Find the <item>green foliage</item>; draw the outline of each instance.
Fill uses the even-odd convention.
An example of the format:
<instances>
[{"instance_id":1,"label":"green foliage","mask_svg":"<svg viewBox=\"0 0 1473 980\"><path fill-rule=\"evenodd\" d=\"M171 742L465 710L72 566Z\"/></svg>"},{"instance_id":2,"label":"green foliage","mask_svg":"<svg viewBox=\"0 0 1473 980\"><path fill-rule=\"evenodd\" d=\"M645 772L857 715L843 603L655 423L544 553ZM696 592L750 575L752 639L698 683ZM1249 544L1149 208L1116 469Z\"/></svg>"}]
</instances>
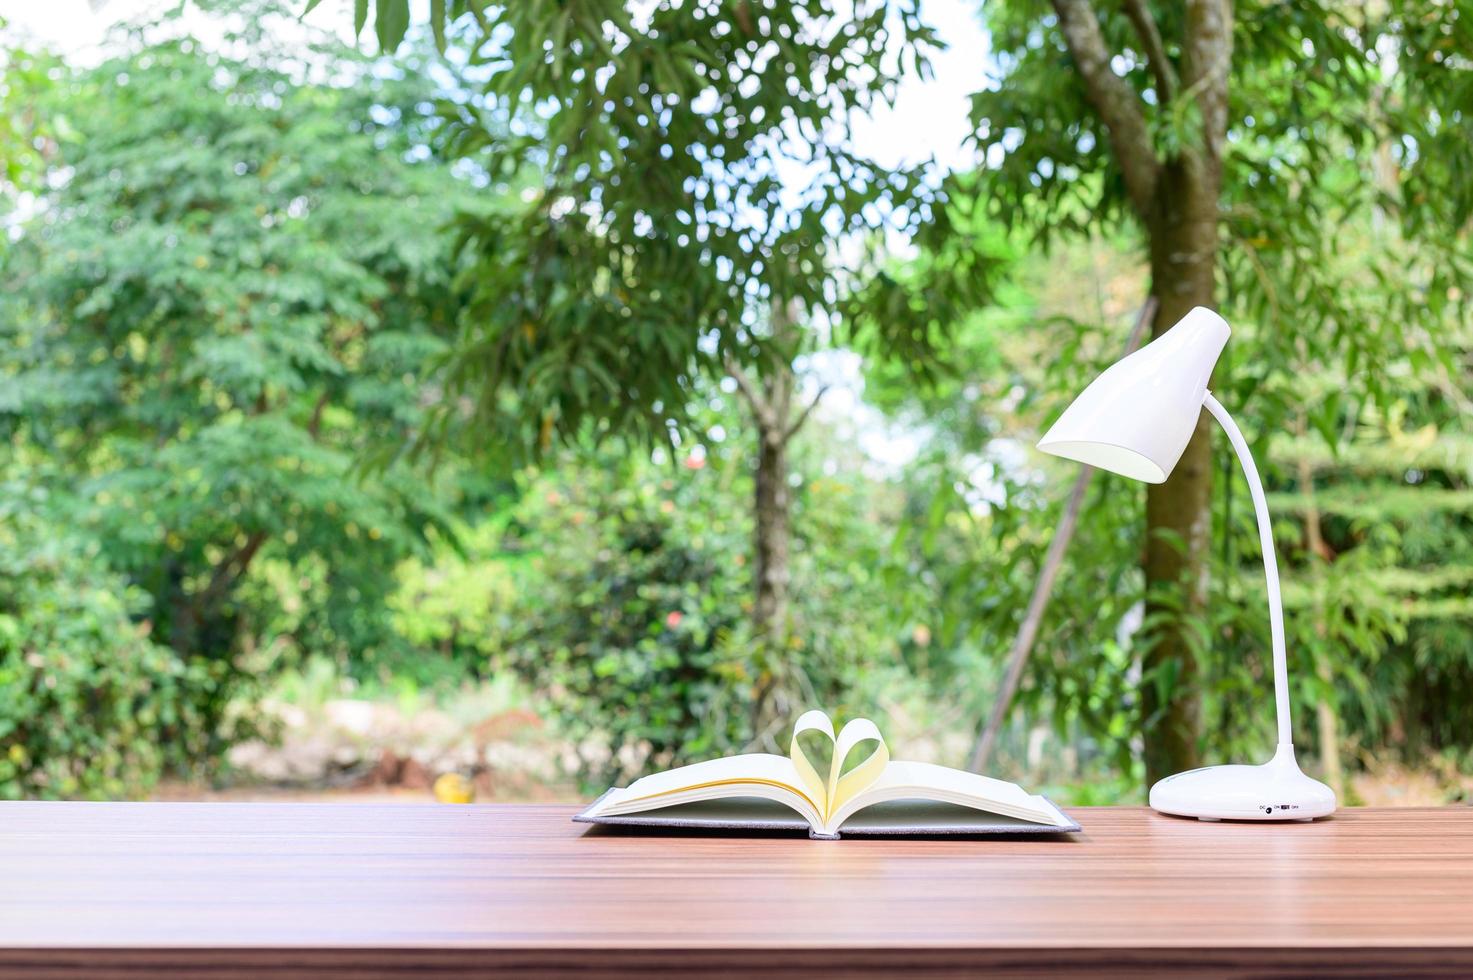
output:
<instances>
[{"instance_id":1,"label":"green foliage","mask_svg":"<svg viewBox=\"0 0 1473 980\"><path fill-rule=\"evenodd\" d=\"M747 507L752 484L739 448L744 439L728 413L716 422L707 415L707 440L675 463L608 456L584 465L570 460L532 480L516 513L512 546L528 556L507 654L511 666L546 697L579 747L582 774L591 784L753 747L778 748L783 732L752 730L760 693L781 702L780 718L789 723L796 709L818 703L843 711L853 704L874 704L878 667L898 661L897 628L886 602L885 537L876 527L874 487L821 475L830 442L795 464L796 535L793 571L793 623L782 651L755 641L746 620L750 602L745 553L753 529Z\"/></svg>"},{"instance_id":2,"label":"green foliage","mask_svg":"<svg viewBox=\"0 0 1473 980\"><path fill-rule=\"evenodd\" d=\"M910 0L864 2L838 13L825 3L654 4L635 13L621 0L567 6L552 0L503 5L439 4L429 12L441 44L470 64L465 77L482 79L475 93L442 101L451 153L475 163L493 185L526 189L513 221L469 215L458 222L470 311L449 380L452 391L475 402L480 424L496 431L499 442L534 457L560 442L618 431L658 444L687 419L688 397L701 378L723 375L729 358L761 371L773 363L766 311L771 301L804 311L807 326L825 312L853 337L907 354L904 361L928 372L947 320L925 304L951 300L949 289L857 289L870 275L836 253L841 239L877 252L883 230L914 228L931 210L936 188L919 169L888 169L855 154L847 138L854 115L890 98L902 70L919 70L935 41ZM392 48L402 36L408 5L392 1L375 11L380 43ZM824 338L806 330L796 341L779 341L776 362L783 365Z\"/></svg>"},{"instance_id":3,"label":"green foliage","mask_svg":"<svg viewBox=\"0 0 1473 980\"><path fill-rule=\"evenodd\" d=\"M1379 368L1399 381L1399 396L1386 407L1367 395L1348 402L1332 442L1308 421L1325 392L1354 391L1344 367L1309 361L1250 394L1230 394L1264 471L1284 584L1296 739L1307 755L1323 747L1317 715L1324 704L1338 719L1338 751L1379 756L1393 752L1415 763L1431 752L1457 750L1469 673L1473 608L1468 602L1472 458L1467 437L1467 334L1450 324L1440 339L1463 368L1451 376L1406 350L1383 350ZM920 396L895 383L883 364L870 368L873 397L897 418L934 421L906 478L909 517L898 540L906 561L894 567L904 578L925 577L934 628L928 670L943 691L962 676L986 679L988 654L1011 644L1076 469L1027 452L1011 439L1038 430L1118 352L1129 329L1129 308L1106 304L1099 324L1058 319L1055 310L1087 308L1079 293L1140 297L1141 273L1124 259L1128 243L1095 242L1019 259L1012 271L1011 306L976 318L958 331L960 362L978 367ZM1139 484L1096 472L1017 701L1003 761L1017 757L1030 727L1046 722L1085 766L1092 758L1105 772L1130 773L1139 725L1135 709L1138 686L1151 682L1170 695L1180 682L1174 675L1133 676L1140 643L1142 584L1133 559L1141 550ZM1204 692L1204 757L1212 762L1260 758L1274 738L1266 600L1256 524L1235 458L1221 445L1208 614L1193 630ZM1240 350L1259 351L1267 327L1239 319L1233 342ZM1334 259L1333 270L1348 283L1362 282L1361 248ZM1301 419L1278 422L1277 404L1304 405ZM991 688L972 692L974 717L986 713ZM1311 518L1324 542L1322 553L1308 549Z\"/></svg>"},{"instance_id":4,"label":"green foliage","mask_svg":"<svg viewBox=\"0 0 1473 980\"><path fill-rule=\"evenodd\" d=\"M166 21L120 35L111 61L82 72L12 49L0 81L0 188L9 203L41 194L0 251L0 423L7 442L0 526L0 796L106 796L143 792L162 770L214 759L273 672L320 700L352 682L413 701L468 680L525 683L552 711L591 786L720 753L777 747L782 731L754 727L814 702L844 713L921 706L928 734L964 730L984 713L1077 469L1029 455L1028 438L1119 351L1144 288L1122 174L1043 0L986 5L997 75L973 105L986 168L936 183L924 167L884 168L852 152L850 114L883 103L935 43L911 2L624 4L430 2L429 22L445 63L415 48L408 0L356 1L353 24L404 55L396 68L323 42L287 52L270 41L282 12L271 4L219 4L227 41L209 50ZM1371 9L1322 4L1238 4L1221 214L1220 286L1236 334L1215 386L1253 440L1269 484L1284 568L1298 742L1312 745L1321 706L1337 715L1346 750L1455 751L1466 738L1473 632L1467 326L1468 22L1459 5L1400 0ZM1024 682L1001 762L1064 782L1101 775L1090 802L1114 802L1138 782L1142 691L1178 691L1170 669L1142 675L1141 487L1098 474ZM881 473L818 415L793 445L790 622L760 638L751 627L752 421L716 378L738 366L768 383L816 348L838 342L865 354L866 398L920 448L916 460ZM1214 761L1259 756L1271 737L1261 567L1240 475L1225 454L1213 522L1212 599L1190 633L1206 691L1205 754ZM1203 138L1202 109L1191 97L1155 98L1159 82L1123 7L1093 5L1162 161L1188 156ZM1148 3L1178 67L1181 11ZM431 473L405 447L477 452L481 473L448 454ZM771 328L772 300L798 307L793 334ZM886 256L889 232L912 236L913 260ZM1030 747L1043 725L1058 736L1040 760ZM543 468L516 475L498 466L530 456ZM629 444L585 442L613 432L642 438Z\"/></svg>"},{"instance_id":5,"label":"green foliage","mask_svg":"<svg viewBox=\"0 0 1473 980\"><path fill-rule=\"evenodd\" d=\"M581 746L583 766L595 782L625 770L649 770L726 751L750 738L740 692L752 688L743 658L730 639L743 626L742 609L731 599L744 591L744 578L731 559L740 549L734 517L707 522L688 508L698 491L682 478L680 493L668 479L664 487L648 473L645 480L593 479L534 485L524 506L527 541L547 541L536 561L543 575L522 603L509 652L514 669L549 692L560 717L576 726L575 739L607 739L607 745Z\"/></svg>"},{"instance_id":6,"label":"green foliage","mask_svg":"<svg viewBox=\"0 0 1473 980\"><path fill-rule=\"evenodd\" d=\"M154 635L185 662L208 657L224 680L196 692L211 717L223 717L238 680L268 669L281 652L304 648L364 663L399 643L386 600L397 588L394 566L449 532L448 498L398 457L423 420L426 392L452 330L454 265L440 229L470 191L427 151L426 83L383 71L352 53L326 44L310 51L316 71L334 74L340 85L303 82L304 62L266 41L272 6L256 4L220 23L240 25L227 41L251 51L237 58L205 49L169 23L135 28L121 38L123 53L92 70L63 76L45 109L65 106L74 131L57 142L54 188L1 269L8 294L0 324L0 372L7 393L0 425L29 458L51 461L50 479L77 490L61 517L98 542L108 562L148 592ZM277 580L251 574L258 562L293 571ZM372 480L360 472L370 461L379 464Z\"/></svg>"},{"instance_id":7,"label":"green foliage","mask_svg":"<svg viewBox=\"0 0 1473 980\"><path fill-rule=\"evenodd\" d=\"M957 701L964 709L962 729L973 729L988 714L1001 678L1000 657L1012 646L1078 469L1027 452L1026 439L1120 352L1136 313L1113 298L1090 303L1082 295L1138 297L1139 270L1106 243L1057 248L1048 258L1020 253L1010 264L998 307L969 319L955 331L958 375L923 393L897 382L883 362L868 368L866 391L893 416L922 427L919 454L900 477L907 494L906 515L897 529L890 598L931 633L923 662L913 664L941 702ZM1079 779L1082 773L1130 778L1137 768L1138 739L1136 651L1124 633L1139 623L1143 584L1136 560L1142 545L1139 484L1097 472L1084 502L1083 516L1061 570L1003 741L999 766L1022 765L1031 728L1046 725L1068 749L1069 763L1054 758L1056 779ZM1059 315L1061 308L1100 319L1080 322Z\"/></svg>"},{"instance_id":8,"label":"green foliage","mask_svg":"<svg viewBox=\"0 0 1473 980\"><path fill-rule=\"evenodd\" d=\"M193 693L214 683L203 663L184 664L149 638L149 623L133 621L148 608L148 597L109 568L93 547L64 526L44 520L45 492L12 481L4 483L0 517L0 798L113 797L147 790L166 765L190 766L204 750L208 733L191 704Z\"/></svg>"},{"instance_id":9,"label":"green foliage","mask_svg":"<svg viewBox=\"0 0 1473 980\"><path fill-rule=\"evenodd\" d=\"M1460 353L1473 274L1467 247L1466 188L1455 172L1467 153L1465 112L1446 110L1469 90L1468 63L1451 54L1468 21L1459 5L1411 2L1371 8L1318 3L1233 5L1221 192L1209 181L1219 222L1216 291L1235 332L1213 386L1252 434L1261 460L1274 432L1305 426L1330 448L1356 435L1355 421L1367 412L1394 412L1405 397L1407 376L1439 380L1444 390L1463 386L1467 368ZM1149 238L1192 205L1180 184L1157 182L1143 195L1132 163L1167 173L1203 173L1209 79L1183 84L1203 53L1186 50L1203 33L1179 5L1018 2L990 4L983 10L997 60L991 83L973 98L973 120L987 167L951 180L942 213L959 209L998 222L1021 248L1040 247L1053 262L1067 262L1072 248L1101 237L1160 259L1165 242ZM1142 585L1126 568L1140 553L1138 487L1097 477L1074 551L1089 558L1066 566L1021 699L1025 708L1052 712L1060 733L1079 733L1128 757L1121 719L1142 691L1159 690L1162 704L1187 702L1180 663L1117 684L1148 637L1182 619L1182 596L1152 592L1154 614L1136 628L1132 615ZM929 440L943 488L965 483L991 435L1036 432L1054 411L1118 353L1125 334L1122 314L1090 315L1087 290L1077 288L1060 304L1037 303L1034 322L1008 333L1006 320L960 328L956 364L982 363L932 396L901 395L890 406L897 414L957 419ZM1261 596L1235 587L1252 574L1253 528L1230 457L1220 480L1227 503L1215 516L1220 566L1208 611L1183 626L1214 712L1204 733L1209 756L1236 752L1263 736L1262 688L1266 670ZM1398 647L1406 627L1394 604L1373 602L1365 572L1392 558L1381 549L1363 553L1314 588L1324 615L1295 637L1344 690L1365 689L1374 659ZM1016 501L1019 542L1048 540L1064 494L1061 481L1049 496L1029 486L1034 458L993 451L981 461L1003 469L987 524L1002 523ZM1456 511L1462 496L1418 486L1393 492L1379 483L1327 490L1326 505L1382 521ZM998 618L955 616L973 637L1010 641L1035 569L1021 585L1004 576ZM1086 28L1098 27L1106 80L1089 82L1060 25L1068 7ZM976 500L943 491L930 498L932 528L969 522ZM1301 699L1331 699L1327 683L1301 671ZM1142 119L1148 146L1133 140L1115 123ZM944 241L925 244L918 268L940 262ZM1004 548L1027 568L1034 551L1024 543ZM958 572L962 594L981 570L962 563ZM1190 284L1166 280L1150 284L1159 295ZM1050 312L1065 312L1076 324L1048 322ZM1030 361L1049 364L1047 377L1028 370ZM1137 276L1129 306L1146 295ZM1100 567L1122 569L1111 581Z\"/></svg>"},{"instance_id":10,"label":"green foliage","mask_svg":"<svg viewBox=\"0 0 1473 980\"><path fill-rule=\"evenodd\" d=\"M8 42L0 52L0 200L11 206L18 195L36 193L46 169L45 156L53 131L65 134L69 129L66 116L61 114L43 116L37 112L37 102L45 98L52 85L51 73L59 69L55 59L47 54L35 52ZM6 21L0 16L0 36L6 31ZM0 239L0 250L9 243Z\"/></svg>"},{"instance_id":11,"label":"green foliage","mask_svg":"<svg viewBox=\"0 0 1473 980\"><path fill-rule=\"evenodd\" d=\"M1322 667L1312 695L1338 710L1350 746L1397 753L1414 762L1433 751L1456 750L1466 743L1463 709L1473 672L1473 607L1467 600L1473 573L1473 472L1468 455L1466 384L1449 386L1441 377L1402 370L1401 395L1388 412L1368 405L1346 420L1348 435L1337 454L1326 453L1313 436L1275 440L1272 456L1281 462L1282 490L1269 501L1285 518L1279 537L1297 585L1286 593L1286 606L1298 627L1297 648L1303 661ZM1470 345L1466 334L1453 333L1447 340L1465 364ZM1318 529L1319 550L1308 549L1311 523Z\"/></svg>"},{"instance_id":12,"label":"green foliage","mask_svg":"<svg viewBox=\"0 0 1473 980\"><path fill-rule=\"evenodd\" d=\"M1227 134L1223 157L1219 270L1222 312L1234 323L1243 318L1262 326L1255 349L1236 354L1238 390L1273 399L1253 409L1280 424L1294 416L1298 403L1278 398L1272 380L1307 360L1345 366L1346 391L1329 393L1311 406L1311 422L1327 434L1335 432L1347 397L1396 398L1397 381L1386 373L1385 351L1412 348L1420 361L1450 363L1451 353L1441 342L1448 319L1464 320L1473 267L1466 244L1467 208L1467 112L1443 112L1445 106L1466 105L1472 71L1450 53L1470 29L1464 9L1432 0L1413 0L1377 8L1329 3L1241 3L1234 5ZM991 166L977 177L977 196L993 218L1041 243L1102 232L1115 235L1136 225L1106 127L1090 106L1078 72L1058 70L1068 51L1045 2L1026 0L987 6L986 17L999 63L994 85L973 97L973 122ZM1122 7L1093 3L1107 44L1166 161L1201 141L1190 92L1165 101L1139 35ZM1180 65L1183 12L1178 5L1147 3L1173 65ZM1345 289L1345 277L1351 266L1372 288ZM1366 221L1374 214L1379 233L1367 236Z\"/></svg>"},{"instance_id":13,"label":"green foliage","mask_svg":"<svg viewBox=\"0 0 1473 980\"><path fill-rule=\"evenodd\" d=\"M396 674L416 674L431 660L430 651L438 654L434 668L460 677L484 675L496 664L516 625L514 612L519 582L524 583L531 571L527 558L504 550L507 511L457 533L457 548L439 547L428 557L407 560L397 569L398 589L390 600L396 632L406 647L406 654L385 664Z\"/></svg>"}]
</instances>

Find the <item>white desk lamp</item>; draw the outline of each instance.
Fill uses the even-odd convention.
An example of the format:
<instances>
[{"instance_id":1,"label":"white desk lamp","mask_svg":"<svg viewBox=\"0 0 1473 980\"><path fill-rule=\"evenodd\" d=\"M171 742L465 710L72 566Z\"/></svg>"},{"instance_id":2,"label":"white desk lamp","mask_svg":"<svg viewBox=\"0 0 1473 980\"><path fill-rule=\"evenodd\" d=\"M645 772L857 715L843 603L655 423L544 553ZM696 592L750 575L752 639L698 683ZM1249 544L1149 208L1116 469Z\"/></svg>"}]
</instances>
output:
<instances>
[{"instance_id":1,"label":"white desk lamp","mask_svg":"<svg viewBox=\"0 0 1473 980\"><path fill-rule=\"evenodd\" d=\"M1293 751L1281 598L1271 527L1262 484L1245 440L1231 416L1206 388L1211 372L1229 336L1229 325L1213 311L1197 306L1158 339L1108 368L1078 396L1037 444L1041 450L1150 483L1164 482L1180 459L1204 406L1222 425L1245 471L1256 513L1267 582L1279 747L1270 762L1261 766L1227 765L1195 769L1162 779L1150 789L1149 804L1160 812L1209 820L1304 820L1331 814L1337 803L1331 788L1301 773Z\"/></svg>"}]
</instances>

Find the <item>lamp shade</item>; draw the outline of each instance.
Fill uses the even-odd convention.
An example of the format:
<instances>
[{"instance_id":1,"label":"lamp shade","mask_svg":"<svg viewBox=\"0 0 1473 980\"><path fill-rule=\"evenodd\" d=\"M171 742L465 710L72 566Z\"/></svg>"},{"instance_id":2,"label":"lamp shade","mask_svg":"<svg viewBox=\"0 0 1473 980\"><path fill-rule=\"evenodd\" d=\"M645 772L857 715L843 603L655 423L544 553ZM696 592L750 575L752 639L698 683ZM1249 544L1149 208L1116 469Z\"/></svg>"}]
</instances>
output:
<instances>
[{"instance_id":1,"label":"lamp shade","mask_svg":"<svg viewBox=\"0 0 1473 980\"><path fill-rule=\"evenodd\" d=\"M1037 444L1042 451L1150 483L1164 483L1180 458L1194 430L1206 396L1209 378L1231 332L1225 320L1206 308L1196 307L1156 340L1108 368L1075 399Z\"/></svg>"}]
</instances>

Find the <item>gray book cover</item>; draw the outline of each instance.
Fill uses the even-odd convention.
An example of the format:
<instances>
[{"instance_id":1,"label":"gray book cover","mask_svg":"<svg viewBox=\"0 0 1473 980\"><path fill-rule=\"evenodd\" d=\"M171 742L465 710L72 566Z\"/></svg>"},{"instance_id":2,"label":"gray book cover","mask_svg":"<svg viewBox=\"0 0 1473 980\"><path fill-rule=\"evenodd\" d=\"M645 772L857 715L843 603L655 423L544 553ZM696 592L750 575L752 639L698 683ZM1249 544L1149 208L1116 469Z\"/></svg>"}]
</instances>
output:
<instances>
[{"instance_id":1,"label":"gray book cover","mask_svg":"<svg viewBox=\"0 0 1473 980\"><path fill-rule=\"evenodd\" d=\"M1076 833L1083 828L1060 810L1068 826L1043 825L957 805L923 800L906 800L874 804L848 818L834 837L813 833L807 821L783 804L755 798L735 798L682 804L623 816L589 816L589 812L610 790L572 819L577 822L614 827L722 832L734 835L802 832L815 839L891 836L918 837L1028 835Z\"/></svg>"}]
</instances>

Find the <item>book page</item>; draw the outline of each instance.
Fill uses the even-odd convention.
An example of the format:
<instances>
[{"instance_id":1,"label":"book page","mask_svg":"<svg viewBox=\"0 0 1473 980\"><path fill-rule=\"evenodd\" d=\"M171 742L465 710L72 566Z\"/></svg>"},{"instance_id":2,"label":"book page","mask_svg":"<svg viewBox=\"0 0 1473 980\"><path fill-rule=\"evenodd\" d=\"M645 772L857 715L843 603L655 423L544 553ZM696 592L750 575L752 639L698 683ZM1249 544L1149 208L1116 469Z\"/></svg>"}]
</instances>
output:
<instances>
[{"instance_id":1,"label":"book page","mask_svg":"<svg viewBox=\"0 0 1473 980\"><path fill-rule=\"evenodd\" d=\"M835 738L832 722L826 713L819 709L812 709L800 716L795 724L790 743L789 755L798 779L794 785L804 791L805 797L814 802L820 815L827 814L829 806L831 783L825 781L804 752L800 743L800 736L807 732L817 732L826 737L832 746Z\"/></svg>"},{"instance_id":2,"label":"book page","mask_svg":"<svg viewBox=\"0 0 1473 980\"><path fill-rule=\"evenodd\" d=\"M831 816L881 777L889 762L888 749L876 725L868 719L853 719L843 727L836 742L828 787L828 810L825 817ZM841 770L851 751L867 742L875 743L871 753L846 774Z\"/></svg>"},{"instance_id":3,"label":"book page","mask_svg":"<svg viewBox=\"0 0 1473 980\"><path fill-rule=\"evenodd\" d=\"M802 781L791 759L771 754L753 753L711 760L643 777L626 788L612 791L590 811L590 816L627 814L703 800L749 796L783 802L799 812L816 827L822 820L821 804L808 796L801 787Z\"/></svg>"},{"instance_id":4,"label":"book page","mask_svg":"<svg viewBox=\"0 0 1473 980\"><path fill-rule=\"evenodd\" d=\"M938 765L912 762L891 762L876 780L830 816L826 829L836 831L848 817L870 804L905 799L920 799L968 807L1049 826L1067 826L1067 820L1049 803L1008 782Z\"/></svg>"},{"instance_id":5,"label":"book page","mask_svg":"<svg viewBox=\"0 0 1473 980\"><path fill-rule=\"evenodd\" d=\"M914 799L903 799L866 805L845 819L839 835L844 838L852 836L939 836L1035 832L1046 832L1055 828L1032 821L1002 815L972 807Z\"/></svg>"}]
</instances>

